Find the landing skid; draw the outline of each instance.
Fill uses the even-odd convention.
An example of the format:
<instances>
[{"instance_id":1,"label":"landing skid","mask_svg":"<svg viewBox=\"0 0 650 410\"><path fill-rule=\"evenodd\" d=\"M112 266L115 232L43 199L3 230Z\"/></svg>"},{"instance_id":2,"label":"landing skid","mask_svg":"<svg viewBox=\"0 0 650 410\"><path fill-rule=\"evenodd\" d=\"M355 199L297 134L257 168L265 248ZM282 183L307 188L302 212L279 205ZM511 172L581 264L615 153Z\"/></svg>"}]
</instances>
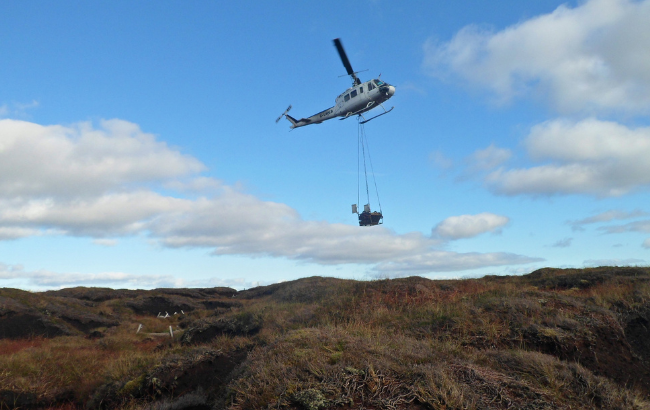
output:
<instances>
[{"instance_id":1,"label":"landing skid","mask_svg":"<svg viewBox=\"0 0 650 410\"><path fill-rule=\"evenodd\" d=\"M367 111L369 107L373 105L373 102L370 102L367 107L363 109L356 112L348 112L344 117L339 119L340 120L344 120L355 115L357 115L364 119L365 120L359 123L364 124L380 116L388 113L394 109L394 107L392 107L388 110L385 109L382 104L379 104L384 111L384 113L382 113L371 118L366 120L362 113L363 112Z\"/></svg>"},{"instance_id":2,"label":"landing skid","mask_svg":"<svg viewBox=\"0 0 650 410\"><path fill-rule=\"evenodd\" d=\"M390 112L395 108L393 107L392 106L389 110L385 110L385 108L380 104L381 107L384 108L384 112L375 116L371 118L366 120L364 116L361 114L359 114L360 117L364 119L364 121L361 121L360 124L364 124L378 117L386 114Z\"/></svg>"}]
</instances>

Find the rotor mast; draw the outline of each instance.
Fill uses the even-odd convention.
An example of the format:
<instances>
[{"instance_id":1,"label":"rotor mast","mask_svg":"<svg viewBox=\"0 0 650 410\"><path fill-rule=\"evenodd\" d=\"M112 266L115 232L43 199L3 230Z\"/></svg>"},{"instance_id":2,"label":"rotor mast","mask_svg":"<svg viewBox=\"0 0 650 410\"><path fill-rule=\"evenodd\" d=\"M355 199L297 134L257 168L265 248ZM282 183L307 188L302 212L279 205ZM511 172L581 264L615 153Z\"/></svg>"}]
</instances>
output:
<instances>
[{"instance_id":1,"label":"rotor mast","mask_svg":"<svg viewBox=\"0 0 650 410\"><path fill-rule=\"evenodd\" d=\"M345 51L339 38L333 39L333 41L336 48L343 64L346 69L347 74L351 76L353 82L353 86L361 85L361 81L356 75L357 72L354 71L350 63Z\"/></svg>"}]
</instances>

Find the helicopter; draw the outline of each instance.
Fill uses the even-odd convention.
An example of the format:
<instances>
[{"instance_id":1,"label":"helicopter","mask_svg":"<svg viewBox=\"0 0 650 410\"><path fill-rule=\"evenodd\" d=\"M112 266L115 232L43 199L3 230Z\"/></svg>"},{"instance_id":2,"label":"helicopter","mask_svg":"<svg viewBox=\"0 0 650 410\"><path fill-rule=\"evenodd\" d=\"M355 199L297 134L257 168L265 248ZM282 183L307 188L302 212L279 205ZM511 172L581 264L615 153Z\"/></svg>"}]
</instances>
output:
<instances>
[{"instance_id":1,"label":"helicopter","mask_svg":"<svg viewBox=\"0 0 650 410\"><path fill-rule=\"evenodd\" d=\"M381 105L395 94L395 87L385 82L380 79L381 73L378 78L362 83L356 74L360 73L353 70L342 44L339 38L333 40L335 46L348 75L352 78L352 86L336 97L334 106L317 113L309 117L298 120L287 114L292 108L291 104L276 120L276 124L284 115L291 124L291 129L313 124L319 124L324 121L338 117L342 120L346 119L352 116L358 115L364 120L359 123L363 124L393 110L394 106L387 110ZM384 110L384 112L366 120L362 114L379 106Z\"/></svg>"}]
</instances>

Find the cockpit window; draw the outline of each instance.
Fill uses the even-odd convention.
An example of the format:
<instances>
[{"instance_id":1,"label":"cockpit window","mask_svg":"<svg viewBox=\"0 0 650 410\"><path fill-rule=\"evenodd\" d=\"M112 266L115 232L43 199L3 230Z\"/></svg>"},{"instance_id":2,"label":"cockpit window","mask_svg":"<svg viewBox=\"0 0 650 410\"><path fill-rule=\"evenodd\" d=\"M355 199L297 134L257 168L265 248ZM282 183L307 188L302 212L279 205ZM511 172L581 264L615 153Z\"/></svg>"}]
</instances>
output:
<instances>
[{"instance_id":1,"label":"cockpit window","mask_svg":"<svg viewBox=\"0 0 650 410\"><path fill-rule=\"evenodd\" d=\"M376 88L371 81L370 83L369 81L368 86L368 91L370 91L374 89L375 88Z\"/></svg>"},{"instance_id":2,"label":"cockpit window","mask_svg":"<svg viewBox=\"0 0 650 410\"><path fill-rule=\"evenodd\" d=\"M383 81L376 79L372 81L378 86L381 86L385 84Z\"/></svg>"},{"instance_id":3,"label":"cockpit window","mask_svg":"<svg viewBox=\"0 0 650 410\"><path fill-rule=\"evenodd\" d=\"M344 98L346 102L347 101L350 99L350 94L346 94Z\"/></svg>"},{"instance_id":4,"label":"cockpit window","mask_svg":"<svg viewBox=\"0 0 650 410\"><path fill-rule=\"evenodd\" d=\"M350 94L351 97L353 98L357 96L357 90L353 90Z\"/></svg>"}]
</instances>

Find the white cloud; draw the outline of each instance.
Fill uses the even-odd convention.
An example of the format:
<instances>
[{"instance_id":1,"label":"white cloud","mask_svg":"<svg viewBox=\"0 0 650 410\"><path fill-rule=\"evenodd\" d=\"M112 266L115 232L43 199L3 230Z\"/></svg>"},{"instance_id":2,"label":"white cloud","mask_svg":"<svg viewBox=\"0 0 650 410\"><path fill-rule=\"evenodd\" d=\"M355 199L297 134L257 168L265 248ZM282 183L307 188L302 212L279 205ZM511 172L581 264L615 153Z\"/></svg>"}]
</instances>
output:
<instances>
[{"instance_id":1,"label":"white cloud","mask_svg":"<svg viewBox=\"0 0 650 410\"><path fill-rule=\"evenodd\" d=\"M468 170L470 174L492 170L498 167L508 160L512 155L512 153L509 149L499 148L492 144L484 149L476 151L466 159L468 166Z\"/></svg>"},{"instance_id":2,"label":"white cloud","mask_svg":"<svg viewBox=\"0 0 650 410\"><path fill-rule=\"evenodd\" d=\"M26 271L22 265L8 265L0 262L0 280L10 281L22 289L41 290L73 287L78 286L101 286L105 287L135 289L170 288L176 287L193 288L231 287L235 289L243 289L275 283L267 281L253 281L243 278L221 278L215 277L193 280L188 280L167 275L139 275L121 272L79 273L52 272L46 270Z\"/></svg>"},{"instance_id":3,"label":"white cloud","mask_svg":"<svg viewBox=\"0 0 650 410\"><path fill-rule=\"evenodd\" d=\"M538 161L548 161L549 163L529 168L509 169L500 168L487 175L485 182L491 190L497 193L509 195L525 194L540 195L565 194L584 194L602 197L611 196L620 196L636 190L647 189L650 184L650 144L650 127L629 128L617 123L590 118L577 122L562 120L550 121L534 126L525 142L530 157Z\"/></svg>"},{"instance_id":4,"label":"white cloud","mask_svg":"<svg viewBox=\"0 0 650 410\"><path fill-rule=\"evenodd\" d=\"M647 249L650 249L650 238L646 238L642 244L642 248L643 247Z\"/></svg>"},{"instance_id":5,"label":"white cloud","mask_svg":"<svg viewBox=\"0 0 650 410\"><path fill-rule=\"evenodd\" d=\"M168 275L137 275L120 272L86 273L63 273L51 272L46 270L30 271L25 271L22 265L7 265L0 262L0 280L21 280L30 287L57 288L77 286L106 286L136 288L173 287L183 286L183 281Z\"/></svg>"},{"instance_id":6,"label":"white cloud","mask_svg":"<svg viewBox=\"0 0 650 410\"><path fill-rule=\"evenodd\" d=\"M113 189L123 189L125 185L166 181L203 171L206 167L196 159L169 148L166 143L157 141L155 136L142 132L136 124L116 119L100 121L100 129L96 129L89 123L81 123L71 126L44 126L24 121L6 119L0 121L0 197L31 196L60 196L64 197L94 195Z\"/></svg>"},{"instance_id":7,"label":"white cloud","mask_svg":"<svg viewBox=\"0 0 650 410\"><path fill-rule=\"evenodd\" d=\"M609 222L613 220L620 220L629 219L646 216L648 213L637 209L633 211L629 212L618 210L609 210L590 217L579 220L571 221L566 222L571 225L573 230L581 230L583 226L589 224L593 224L605 222Z\"/></svg>"},{"instance_id":8,"label":"white cloud","mask_svg":"<svg viewBox=\"0 0 650 410\"><path fill-rule=\"evenodd\" d=\"M215 277L193 280L188 280L167 275L138 275L121 272L79 273L69 273L53 272L45 270L26 271L22 265L8 265L0 262L0 280L10 281L19 288L33 290L42 290L73 287L78 286L106 286L118 289L143 289L179 287L192 288L231 287L235 289L242 289L272 284L277 282L269 281L253 281L243 278L221 278Z\"/></svg>"},{"instance_id":9,"label":"white cloud","mask_svg":"<svg viewBox=\"0 0 650 410\"><path fill-rule=\"evenodd\" d=\"M303 220L294 209L284 204L262 200L217 180L196 175L205 168L199 161L170 148L150 134L143 133L137 125L120 120L102 121L98 130L88 123L71 126L43 126L22 121L2 120L0 124L0 239L15 239L32 235L57 234L92 237L99 245L111 246L118 237L128 235L146 235L162 246L173 248L187 247L212 249L215 255L242 255L279 257L326 265L337 264L383 264L377 269L406 269L406 264L413 270L474 268L484 262L486 266L527 263L533 259L517 255L495 254L465 254L435 251L440 241L417 232L398 234L383 227L362 230L357 226ZM507 222L507 218L489 214L470 216L472 226L450 227L448 220L441 230L446 237L466 237L497 230ZM161 187L194 193L195 198L175 197L153 191L151 181ZM93 278L98 283L105 280L136 281L130 277L107 273ZM30 278L46 284L50 273L31 273ZM81 281L82 277L70 276L66 281Z\"/></svg>"},{"instance_id":10,"label":"white cloud","mask_svg":"<svg viewBox=\"0 0 650 410\"><path fill-rule=\"evenodd\" d=\"M607 233L616 233L633 232L637 232L650 233L650 220L640 220L621 225L617 225L602 227L597 228Z\"/></svg>"},{"instance_id":11,"label":"white cloud","mask_svg":"<svg viewBox=\"0 0 650 410\"><path fill-rule=\"evenodd\" d=\"M423 274L431 272L447 272L460 271L485 267L506 266L511 265L526 264L545 260L541 258L534 258L508 253L499 252L491 253L459 253L436 250L415 255L396 258L378 264L374 269L379 275L384 274L389 274L392 276L406 276L414 274Z\"/></svg>"},{"instance_id":12,"label":"white cloud","mask_svg":"<svg viewBox=\"0 0 650 410\"><path fill-rule=\"evenodd\" d=\"M491 213L481 213L476 215L466 215L454 216L447 218L441 222L432 230L433 236L452 240L464 238L470 238L488 232L497 232L509 222L509 218Z\"/></svg>"},{"instance_id":13,"label":"white cloud","mask_svg":"<svg viewBox=\"0 0 650 410\"><path fill-rule=\"evenodd\" d=\"M16 227L4 227L0 226L0 240L10 240L27 237L34 236L39 236L42 234L40 229L36 229Z\"/></svg>"},{"instance_id":14,"label":"white cloud","mask_svg":"<svg viewBox=\"0 0 650 410\"><path fill-rule=\"evenodd\" d=\"M573 238L568 237L558 241L551 245L551 247L564 248L571 246L571 241L572 243Z\"/></svg>"},{"instance_id":15,"label":"white cloud","mask_svg":"<svg viewBox=\"0 0 650 410\"><path fill-rule=\"evenodd\" d=\"M215 249L215 254L265 255L310 261L325 264L356 263L375 263L403 255L425 252L438 243L418 233L412 233L399 235L385 228L360 229L356 226L315 221L305 221L291 208L286 205L261 200L251 195L228 189L219 196L211 199L201 199L193 202L192 207L184 212L166 213L148 225L153 235L168 247L206 247Z\"/></svg>"},{"instance_id":16,"label":"white cloud","mask_svg":"<svg viewBox=\"0 0 650 410\"><path fill-rule=\"evenodd\" d=\"M99 239L94 239L92 242L95 244L102 246L111 247L116 246L119 242L115 239L97 238Z\"/></svg>"},{"instance_id":17,"label":"white cloud","mask_svg":"<svg viewBox=\"0 0 650 410\"><path fill-rule=\"evenodd\" d=\"M26 103L14 103L13 105L15 108L17 112L23 112L29 109L36 108L40 105L38 101L34 100L30 101L32 102Z\"/></svg>"},{"instance_id":18,"label":"white cloud","mask_svg":"<svg viewBox=\"0 0 650 410\"><path fill-rule=\"evenodd\" d=\"M199 192L197 193L215 192L224 186L223 185L222 181L207 177L196 177L191 179L188 181L184 181L176 180L170 181L164 184L165 188L185 192Z\"/></svg>"},{"instance_id":19,"label":"white cloud","mask_svg":"<svg viewBox=\"0 0 650 410\"><path fill-rule=\"evenodd\" d=\"M31 109L35 108L39 106L39 102L35 100L28 103L13 102L10 104L4 104L0 105L0 119L9 117L16 118L23 118L27 117L27 111Z\"/></svg>"},{"instance_id":20,"label":"white cloud","mask_svg":"<svg viewBox=\"0 0 650 410\"><path fill-rule=\"evenodd\" d=\"M650 127L631 129L625 126L614 122L598 120L594 118L589 118L578 122L573 122L566 120L555 120L546 122L533 127L525 143L532 158L536 160L550 159L565 162L576 162L599 161L614 159L622 160L643 158L650 153Z\"/></svg>"},{"instance_id":21,"label":"white cloud","mask_svg":"<svg viewBox=\"0 0 650 410\"><path fill-rule=\"evenodd\" d=\"M397 234L385 228L361 229L356 226L303 220L294 209L282 204L261 200L251 195L223 186L221 192L214 197L191 200L165 197L155 193L142 191L125 194L106 195L90 200L63 202L34 200L13 208L8 204L0 208L0 224L9 224L21 229L54 228L71 235L101 238L106 236L125 235L145 233L164 246L173 248L184 247L213 248L216 255L228 254L282 257L328 265L333 264L372 264L419 255L423 256L410 261L444 267L446 263L441 257L446 257L455 262L448 264L458 267L463 256L452 252L430 253L440 242L418 233ZM486 214L474 221L475 227L465 227L466 233L473 229L474 234L494 230L506 223L508 218ZM487 253L483 260L487 263L496 263ZM473 256L468 268L474 267L477 257ZM513 263L521 263L524 259L513 259ZM427 261L425 255L436 260Z\"/></svg>"},{"instance_id":22,"label":"white cloud","mask_svg":"<svg viewBox=\"0 0 650 410\"><path fill-rule=\"evenodd\" d=\"M441 43L430 40L424 46L425 53L424 66L433 76L444 77L454 75L490 90L502 101L508 101L516 97L541 94L546 95L557 109L566 112L585 110L623 110L627 112L650 113L650 56L647 52L650 46L650 1L616 0L588 0L573 8L562 5L551 13L529 19L496 32L473 26L468 26L459 31L449 42Z\"/></svg>"},{"instance_id":23,"label":"white cloud","mask_svg":"<svg viewBox=\"0 0 650 410\"><path fill-rule=\"evenodd\" d=\"M286 205L262 201L255 197L228 189L220 198L197 200L187 212L167 213L154 220L149 227L153 236L159 239L163 245L171 247L200 247L215 248L215 254L237 254L282 257L327 265L336 264L379 264L373 269L382 272L419 271L417 272L472 269L477 267L529 263L540 259L504 253L462 253L438 251L434 248L440 244L439 240L428 238L417 232L398 234L383 227L360 229L356 226L315 221L306 221L300 218L295 211ZM454 232L459 235L477 235L484 232L497 230L508 222L508 218L490 214L469 216L463 227L458 226Z\"/></svg>"},{"instance_id":24,"label":"white cloud","mask_svg":"<svg viewBox=\"0 0 650 410\"><path fill-rule=\"evenodd\" d=\"M57 229L71 235L102 237L108 235L120 235L137 234L145 229L147 221L165 212L176 211L190 205L190 201L161 195L150 191L137 191L127 193L107 194L92 198L85 197L76 199L64 200L49 198L45 199L15 200L0 200L0 224L8 227L34 229Z\"/></svg>"},{"instance_id":25,"label":"white cloud","mask_svg":"<svg viewBox=\"0 0 650 410\"><path fill-rule=\"evenodd\" d=\"M587 267L613 266L646 266L647 262L644 260L631 258L629 259L600 259L584 260L584 266Z\"/></svg>"},{"instance_id":26,"label":"white cloud","mask_svg":"<svg viewBox=\"0 0 650 410\"><path fill-rule=\"evenodd\" d=\"M444 170L447 170L453 167L453 160L445 156L441 151L437 150L430 153L429 158L431 164L437 168Z\"/></svg>"}]
</instances>

